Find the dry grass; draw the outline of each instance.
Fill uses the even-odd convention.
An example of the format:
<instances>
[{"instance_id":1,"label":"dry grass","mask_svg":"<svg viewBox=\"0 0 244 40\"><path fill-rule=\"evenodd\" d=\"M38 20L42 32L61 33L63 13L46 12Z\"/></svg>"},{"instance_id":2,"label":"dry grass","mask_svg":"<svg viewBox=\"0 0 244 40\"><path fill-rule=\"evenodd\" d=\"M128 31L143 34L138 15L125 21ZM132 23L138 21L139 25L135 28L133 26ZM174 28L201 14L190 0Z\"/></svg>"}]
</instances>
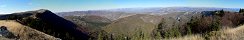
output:
<instances>
[{"instance_id":1,"label":"dry grass","mask_svg":"<svg viewBox=\"0 0 244 40\"><path fill-rule=\"evenodd\" d=\"M215 31L216 35L210 37L211 40L244 40L244 25L240 26L236 28L229 28L216 32Z\"/></svg>"},{"instance_id":2,"label":"dry grass","mask_svg":"<svg viewBox=\"0 0 244 40\"><path fill-rule=\"evenodd\" d=\"M175 38L163 39L166 40L205 40L202 36L198 35L187 35L187 36Z\"/></svg>"},{"instance_id":3,"label":"dry grass","mask_svg":"<svg viewBox=\"0 0 244 40\"><path fill-rule=\"evenodd\" d=\"M156 20L160 20L155 18L159 16L146 15L142 14L138 14L138 15L131 16L119 19L112 23L104 27L103 26L103 30L104 30L109 33L112 34L114 34L114 36L120 35L124 35L132 38L137 34L143 34L145 38L143 39L149 39L151 35L151 33L153 30L154 29L155 29L156 24L153 23L149 21L145 22L146 20L144 19L153 20L153 22ZM149 18L144 18L146 17L147 17ZM142 16L143 18L141 18Z\"/></svg>"},{"instance_id":4,"label":"dry grass","mask_svg":"<svg viewBox=\"0 0 244 40\"><path fill-rule=\"evenodd\" d=\"M19 36L20 40L55 40L56 38L52 36L46 34L42 32L36 30L23 25L22 25L19 23L13 20L0 20L0 26L6 26L9 31L13 33L15 34L13 35Z\"/></svg>"},{"instance_id":5,"label":"dry grass","mask_svg":"<svg viewBox=\"0 0 244 40\"><path fill-rule=\"evenodd\" d=\"M209 33L211 35L206 37L210 38L208 39L211 40L244 40L244 25L240 26L236 28L226 28L219 31L213 31ZM187 35L183 37L174 38L164 39L167 40L207 40L203 37L205 36L199 35Z\"/></svg>"}]
</instances>

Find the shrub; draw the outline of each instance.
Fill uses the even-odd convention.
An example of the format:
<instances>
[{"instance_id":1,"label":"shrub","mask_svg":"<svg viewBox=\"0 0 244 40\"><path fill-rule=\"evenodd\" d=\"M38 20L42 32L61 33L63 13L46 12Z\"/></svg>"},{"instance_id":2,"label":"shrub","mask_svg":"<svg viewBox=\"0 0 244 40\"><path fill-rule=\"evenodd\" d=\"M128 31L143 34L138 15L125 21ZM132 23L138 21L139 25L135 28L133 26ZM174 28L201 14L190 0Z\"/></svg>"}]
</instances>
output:
<instances>
[{"instance_id":1,"label":"shrub","mask_svg":"<svg viewBox=\"0 0 244 40\"><path fill-rule=\"evenodd\" d=\"M222 26L237 26L243 23L241 23L243 20L244 16L238 13L234 13L226 12L225 14L224 12L225 16L224 14L220 21Z\"/></svg>"},{"instance_id":2,"label":"shrub","mask_svg":"<svg viewBox=\"0 0 244 40\"><path fill-rule=\"evenodd\" d=\"M158 23L157 29L155 29L153 33L154 35L155 36L160 39L160 38L164 38L177 37L182 36L183 33L180 27L181 26L173 25L173 27L168 27L166 28L167 23L166 25L164 19L163 18L159 24ZM156 31L155 32L155 30L156 30Z\"/></svg>"},{"instance_id":3,"label":"shrub","mask_svg":"<svg viewBox=\"0 0 244 40\"><path fill-rule=\"evenodd\" d=\"M179 29L177 28L173 28L171 29L170 29L164 32L163 37L165 38L176 37L180 37L181 35L181 33Z\"/></svg>"},{"instance_id":4,"label":"shrub","mask_svg":"<svg viewBox=\"0 0 244 40\"><path fill-rule=\"evenodd\" d=\"M215 11L215 13L213 13L214 15L221 16L221 18L224 14L224 10L223 9L221 10Z\"/></svg>"},{"instance_id":5,"label":"shrub","mask_svg":"<svg viewBox=\"0 0 244 40\"><path fill-rule=\"evenodd\" d=\"M187 32L187 34L196 33L203 33L212 31L216 31L221 28L220 27L219 23L220 25L218 17L206 16L207 17L203 16L199 18L196 17L191 19L190 22L187 23L187 28L186 26L187 30L186 28Z\"/></svg>"}]
</instances>

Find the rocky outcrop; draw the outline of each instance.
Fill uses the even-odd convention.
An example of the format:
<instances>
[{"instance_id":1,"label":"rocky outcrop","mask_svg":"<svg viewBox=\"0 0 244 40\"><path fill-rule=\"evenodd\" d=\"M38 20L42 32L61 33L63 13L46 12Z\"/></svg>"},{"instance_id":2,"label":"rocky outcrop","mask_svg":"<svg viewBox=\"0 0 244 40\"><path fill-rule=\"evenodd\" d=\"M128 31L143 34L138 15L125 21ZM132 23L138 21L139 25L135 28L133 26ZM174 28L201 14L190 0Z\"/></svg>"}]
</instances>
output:
<instances>
[{"instance_id":1,"label":"rocky outcrop","mask_svg":"<svg viewBox=\"0 0 244 40\"><path fill-rule=\"evenodd\" d=\"M8 32L10 31L6 28L8 27L2 26L0 28L0 37L4 37L12 39L17 39L17 38L12 32Z\"/></svg>"},{"instance_id":2,"label":"rocky outcrop","mask_svg":"<svg viewBox=\"0 0 244 40\"><path fill-rule=\"evenodd\" d=\"M17 36L14 38L0 37L0 40L14 39L21 40L59 40L59 38L54 37L44 33L40 31L34 29L30 27L23 25L18 22L14 20L0 20L0 26L1 26L5 26L3 27L1 28L4 32L2 33L6 33L8 30L7 34L8 33L10 32L10 33L15 35L13 36ZM8 29L6 30L4 29L6 28L3 28L5 27Z\"/></svg>"}]
</instances>

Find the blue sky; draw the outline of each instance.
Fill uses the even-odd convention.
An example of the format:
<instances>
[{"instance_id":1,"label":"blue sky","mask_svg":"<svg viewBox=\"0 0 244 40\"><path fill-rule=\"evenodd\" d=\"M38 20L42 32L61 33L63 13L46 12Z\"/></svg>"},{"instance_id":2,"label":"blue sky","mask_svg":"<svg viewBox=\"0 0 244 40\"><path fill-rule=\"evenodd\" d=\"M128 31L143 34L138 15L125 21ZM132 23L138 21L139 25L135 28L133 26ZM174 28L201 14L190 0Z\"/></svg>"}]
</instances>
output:
<instances>
[{"instance_id":1,"label":"blue sky","mask_svg":"<svg viewBox=\"0 0 244 40\"><path fill-rule=\"evenodd\" d=\"M8 13L19 12L30 10L44 9L48 9L54 12L61 12L74 11L91 10L111 9L122 8L136 8L140 7L144 8L149 7L213 7L230 8L244 8L244 0L0 0L0 14L4 14Z\"/></svg>"}]
</instances>

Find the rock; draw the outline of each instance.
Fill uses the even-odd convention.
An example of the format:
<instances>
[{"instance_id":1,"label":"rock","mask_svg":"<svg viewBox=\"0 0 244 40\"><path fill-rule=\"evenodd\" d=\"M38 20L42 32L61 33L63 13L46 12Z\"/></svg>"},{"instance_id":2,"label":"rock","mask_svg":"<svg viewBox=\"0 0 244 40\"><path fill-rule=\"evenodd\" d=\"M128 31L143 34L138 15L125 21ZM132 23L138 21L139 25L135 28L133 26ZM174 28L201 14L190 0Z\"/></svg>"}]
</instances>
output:
<instances>
[{"instance_id":1,"label":"rock","mask_svg":"<svg viewBox=\"0 0 244 40\"><path fill-rule=\"evenodd\" d=\"M0 29L0 36L3 37L9 38L12 39L17 37L13 34L13 33L8 31L7 27L3 26L1 26Z\"/></svg>"}]
</instances>

